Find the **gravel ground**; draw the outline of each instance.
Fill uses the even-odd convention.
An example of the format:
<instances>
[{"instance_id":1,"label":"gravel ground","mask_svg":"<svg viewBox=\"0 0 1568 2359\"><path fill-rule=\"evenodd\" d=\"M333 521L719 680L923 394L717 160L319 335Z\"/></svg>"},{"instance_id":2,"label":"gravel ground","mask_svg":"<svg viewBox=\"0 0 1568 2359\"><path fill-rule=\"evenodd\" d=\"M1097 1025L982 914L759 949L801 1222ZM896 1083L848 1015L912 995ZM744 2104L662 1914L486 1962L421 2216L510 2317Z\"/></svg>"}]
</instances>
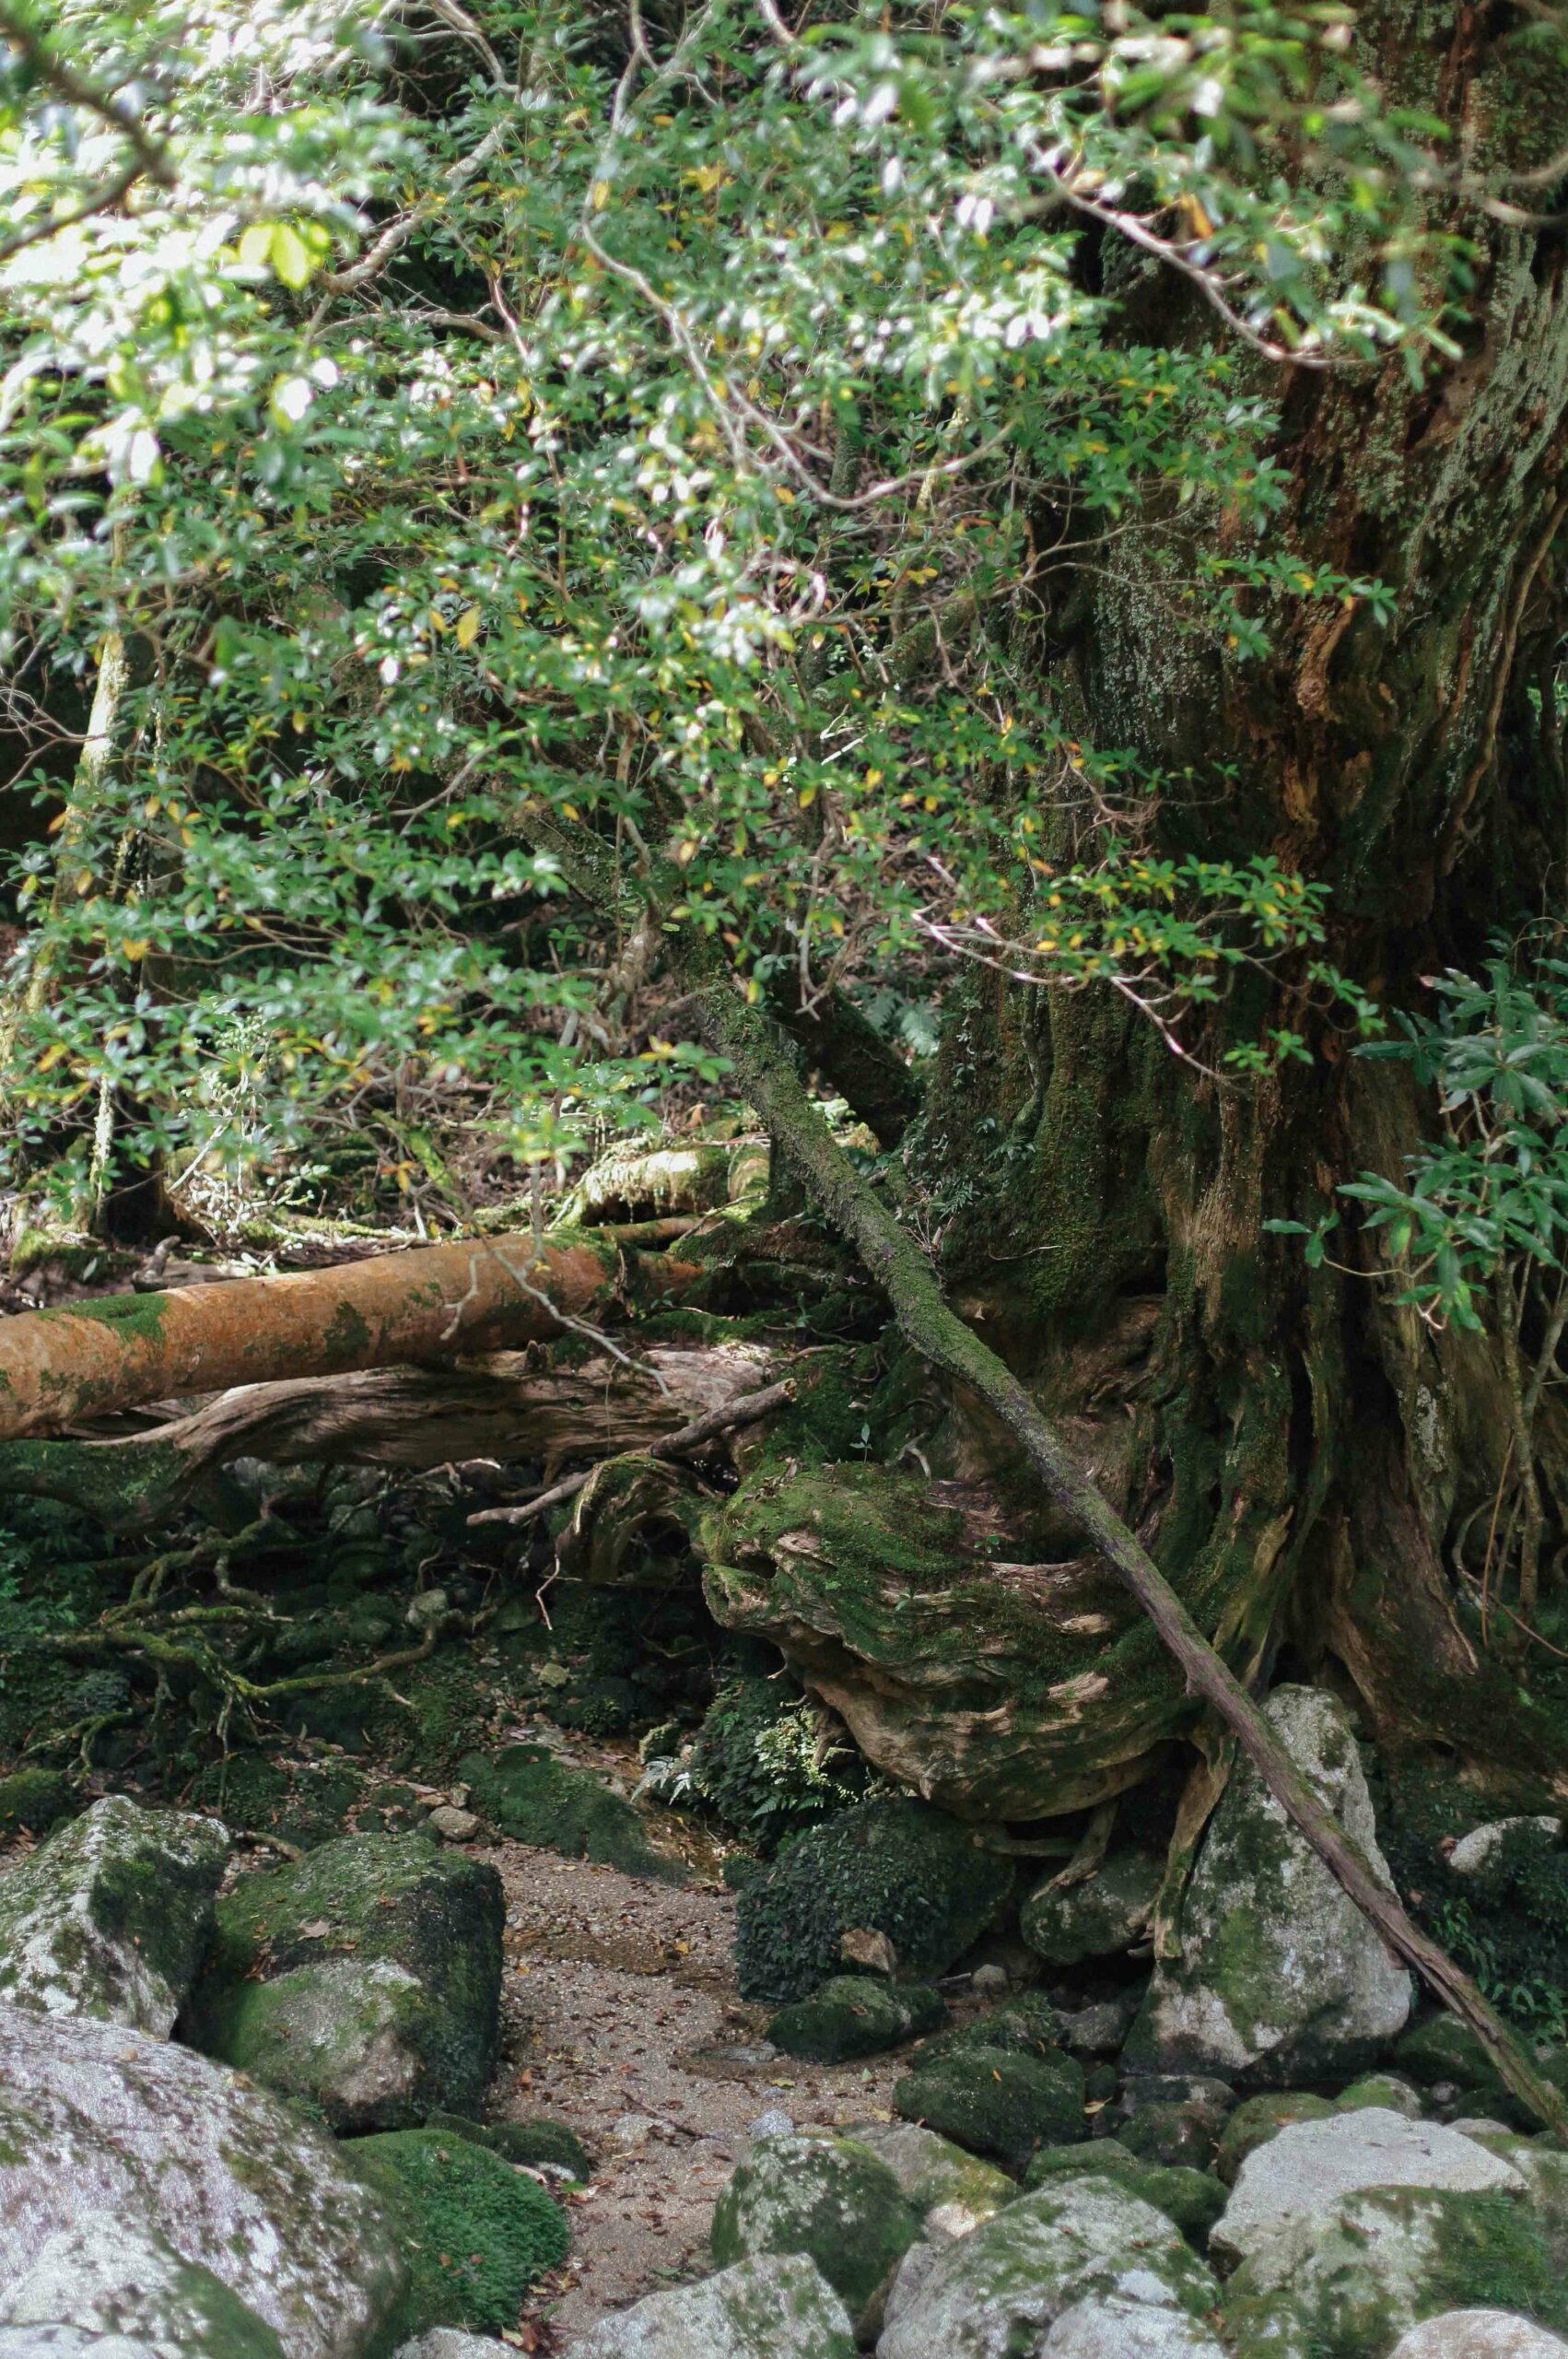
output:
<instances>
[{"instance_id":1,"label":"gravel ground","mask_svg":"<svg viewBox=\"0 0 1568 2359\"><path fill-rule=\"evenodd\" d=\"M827 2069L796 2064L759 2050L766 2012L739 2002L732 1976L733 1900L725 1889L673 1888L506 1842L480 1853L499 1869L507 1892L509 2057L491 2097L491 2116L546 2114L568 2122L586 2142L595 2165L591 2191L573 2205L574 2254L566 2270L531 2303L525 2330L539 2353L557 2353L604 2314L705 2268L712 2207L748 2142L748 2127L767 2110L783 2109L796 2124L834 2125L890 2117L889 2090L907 2066L898 2059Z\"/></svg>"}]
</instances>

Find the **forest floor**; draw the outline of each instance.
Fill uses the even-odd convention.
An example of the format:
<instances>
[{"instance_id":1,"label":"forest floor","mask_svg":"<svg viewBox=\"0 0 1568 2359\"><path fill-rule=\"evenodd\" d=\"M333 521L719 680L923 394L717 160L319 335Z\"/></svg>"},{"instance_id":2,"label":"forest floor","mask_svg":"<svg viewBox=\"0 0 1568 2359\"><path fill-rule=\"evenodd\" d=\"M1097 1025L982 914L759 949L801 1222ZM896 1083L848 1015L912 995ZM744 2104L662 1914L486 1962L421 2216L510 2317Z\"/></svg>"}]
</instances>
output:
<instances>
[{"instance_id":1,"label":"forest floor","mask_svg":"<svg viewBox=\"0 0 1568 2359\"><path fill-rule=\"evenodd\" d=\"M591 2191L572 2201L573 2259L529 2304L525 2330L539 2353L556 2353L608 2311L705 2271L712 2207L748 2143L748 2127L767 2110L784 2110L798 2126L891 2118L889 2094L907 2059L827 2068L796 2064L760 2046L768 2011L739 2001L733 1975L734 1899L725 1889L675 1888L505 1841L476 1849L501 1872L508 1900L506 1995L509 2053L491 2096L491 2118L544 2115L566 2121L586 2141L596 2167Z\"/></svg>"}]
</instances>

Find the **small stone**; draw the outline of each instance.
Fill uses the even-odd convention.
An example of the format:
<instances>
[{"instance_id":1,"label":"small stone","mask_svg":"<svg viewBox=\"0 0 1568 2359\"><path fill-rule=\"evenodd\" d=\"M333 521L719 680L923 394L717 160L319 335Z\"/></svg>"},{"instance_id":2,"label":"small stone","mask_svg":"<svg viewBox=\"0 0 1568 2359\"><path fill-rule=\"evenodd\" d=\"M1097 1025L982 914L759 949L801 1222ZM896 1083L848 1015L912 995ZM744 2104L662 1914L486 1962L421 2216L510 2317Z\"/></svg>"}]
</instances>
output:
<instances>
[{"instance_id":1,"label":"small stone","mask_svg":"<svg viewBox=\"0 0 1568 2359\"><path fill-rule=\"evenodd\" d=\"M811 2061L836 2063L884 2051L909 2039L931 2032L946 2020L946 2005L933 1988L896 1983L864 1975L832 1978L809 1998L786 2007L774 2016L766 2028L768 2040L783 2054Z\"/></svg>"},{"instance_id":2,"label":"small stone","mask_svg":"<svg viewBox=\"0 0 1568 2359\"><path fill-rule=\"evenodd\" d=\"M462 1845L474 1840L480 1832L481 1821L474 1812L448 1803L432 1810L426 1823L427 1828L447 1842Z\"/></svg>"},{"instance_id":3,"label":"small stone","mask_svg":"<svg viewBox=\"0 0 1568 2359\"><path fill-rule=\"evenodd\" d=\"M840 1954L846 1964L867 1972L891 1978L897 1972L897 1954L889 1937L879 1930L864 1928L850 1928L840 1938Z\"/></svg>"},{"instance_id":4,"label":"small stone","mask_svg":"<svg viewBox=\"0 0 1568 2359\"><path fill-rule=\"evenodd\" d=\"M508 2346L499 2341L451 2328L435 2328L400 2346L392 2359L509 2359Z\"/></svg>"},{"instance_id":5,"label":"small stone","mask_svg":"<svg viewBox=\"0 0 1568 2359\"><path fill-rule=\"evenodd\" d=\"M644 2114L633 2112L620 2117L611 2125L611 2138L616 2147L625 2150L635 2150L647 2144L655 2134L658 2125L652 2118Z\"/></svg>"},{"instance_id":6,"label":"small stone","mask_svg":"<svg viewBox=\"0 0 1568 2359\"><path fill-rule=\"evenodd\" d=\"M1243 2161L1228 2204L1212 2233L1213 2252L1224 2262L1242 2262L1291 2225L1300 2228L1362 2189L1406 2188L1460 2194L1503 2191L1522 2195L1527 2185L1522 2174L1500 2155L1439 2124L1412 2122L1391 2111L1375 2108L1289 2125Z\"/></svg>"},{"instance_id":7,"label":"small stone","mask_svg":"<svg viewBox=\"0 0 1568 2359\"><path fill-rule=\"evenodd\" d=\"M451 1601L447 1590L437 1588L418 1593L411 1600L404 1615L406 1625L416 1631L425 1632L443 1621L451 1610Z\"/></svg>"},{"instance_id":8,"label":"small stone","mask_svg":"<svg viewBox=\"0 0 1568 2359\"><path fill-rule=\"evenodd\" d=\"M1396 2346L1389 2359L1568 2359L1568 2342L1534 2321L1513 2313L1487 2308L1448 2311L1410 2328Z\"/></svg>"},{"instance_id":9,"label":"small stone","mask_svg":"<svg viewBox=\"0 0 1568 2359\"><path fill-rule=\"evenodd\" d=\"M1071 2053L1082 2057L1110 2057L1121 2049L1137 2012L1139 2001L1136 1993L1129 1998L1101 2001L1075 2012L1058 2011L1059 2037Z\"/></svg>"},{"instance_id":10,"label":"small stone","mask_svg":"<svg viewBox=\"0 0 1568 2359\"><path fill-rule=\"evenodd\" d=\"M970 1986L975 1997L983 2000L993 2000L1005 1998L1012 1985L1005 1968L994 1963L986 1963L976 1968L970 1978Z\"/></svg>"},{"instance_id":11,"label":"small stone","mask_svg":"<svg viewBox=\"0 0 1568 2359\"><path fill-rule=\"evenodd\" d=\"M566 1666L554 1661L547 1661L539 1667L537 1674L540 1684L553 1691L567 1687L570 1683L571 1674Z\"/></svg>"},{"instance_id":12,"label":"small stone","mask_svg":"<svg viewBox=\"0 0 1568 2359\"><path fill-rule=\"evenodd\" d=\"M795 2124L791 2117L781 2108L774 2107L767 2109L748 2126L747 2135L754 2141L789 2136L794 2132Z\"/></svg>"},{"instance_id":13,"label":"small stone","mask_svg":"<svg viewBox=\"0 0 1568 2359\"><path fill-rule=\"evenodd\" d=\"M1129 2078L1123 2085L1117 2109L1117 2136L1148 2165L1210 2169L1220 2140L1235 2103L1235 2092L1225 2081L1203 2075L1144 2074Z\"/></svg>"},{"instance_id":14,"label":"small stone","mask_svg":"<svg viewBox=\"0 0 1568 2359\"><path fill-rule=\"evenodd\" d=\"M1423 2109L1420 2095L1409 2083L1394 2075L1367 2076L1345 2089L1334 2102L1336 2112L1351 2112L1373 2107L1402 2113L1409 2119L1421 2119Z\"/></svg>"},{"instance_id":15,"label":"small stone","mask_svg":"<svg viewBox=\"0 0 1568 2359\"><path fill-rule=\"evenodd\" d=\"M1450 1872L1463 1881L1475 1879L1504 1860L1505 1854L1510 1865L1550 1853L1558 1847L1563 1833L1563 1822L1553 1815L1507 1817L1476 1827L1456 1843L1446 1858Z\"/></svg>"}]
</instances>

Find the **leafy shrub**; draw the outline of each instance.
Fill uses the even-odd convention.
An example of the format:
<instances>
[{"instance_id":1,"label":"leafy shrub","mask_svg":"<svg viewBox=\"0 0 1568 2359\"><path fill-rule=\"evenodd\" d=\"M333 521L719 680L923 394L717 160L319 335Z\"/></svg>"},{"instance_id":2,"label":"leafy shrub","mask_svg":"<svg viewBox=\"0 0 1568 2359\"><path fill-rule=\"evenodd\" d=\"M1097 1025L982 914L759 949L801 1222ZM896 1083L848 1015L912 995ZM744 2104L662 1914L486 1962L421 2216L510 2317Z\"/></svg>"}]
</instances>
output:
<instances>
[{"instance_id":1,"label":"leafy shrub","mask_svg":"<svg viewBox=\"0 0 1568 2359\"><path fill-rule=\"evenodd\" d=\"M743 1678L720 1688L689 1752L689 1790L709 1804L725 1825L771 1854L788 1834L849 1806L863 1793L867 1773L858 1755L846 1744L823 1744L823 1715L811 1700L767 1679Z\"/></svg>"},{"instance_id":2,"label":"leafy shrub","mask_svg":"<svg viewBox=\"0 0 1568 2359\"><path fill-rule=\"evenodd\" d=\"M974 1830L923 1803L902 1798L864 1802L799 1837L766 1872L742 1890L738 1905L737 1966L740 1989L745 1998L783 2001L802 1998L843 1969L842 1936L852 1928L882 1931L892 1942L902 1974L924 1979L942 1973L995 1920L1012 1894L1011 1864L977 1847Z\"/></svg>"}]
</instances>

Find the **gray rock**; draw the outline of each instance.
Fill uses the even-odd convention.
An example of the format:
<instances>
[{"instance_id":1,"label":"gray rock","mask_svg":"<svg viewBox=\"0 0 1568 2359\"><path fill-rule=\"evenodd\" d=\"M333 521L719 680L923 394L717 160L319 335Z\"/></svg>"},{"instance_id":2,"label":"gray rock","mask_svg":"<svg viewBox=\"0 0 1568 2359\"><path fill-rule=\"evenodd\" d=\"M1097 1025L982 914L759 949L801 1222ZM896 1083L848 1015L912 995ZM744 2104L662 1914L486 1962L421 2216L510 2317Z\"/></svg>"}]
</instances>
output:
<instances>
[{"instance_id":1,"label":"gray rock","mask_svg":"<svg viewBox=\"0 0 1568 2359\"><path fill-rule=\"evenodd\" d=\"M1463 1880L1476 1878L1502 1861L1505 1853L1513 1862L1549 1853L1559 1846L1563 1831L1562 1821L1553 1815L1507 1817L1478 1826L1457 1841L1446 1859L1450 1872Z\"/></svg>"},{"instance_id":2,"label":"gray rock","mask_svg":"<svg viewBox=\"0 0 1568 2359\"><path fill-rule=\"evenodd\" d=\"M118 2025L0 2008L0 2297L27 2277L51 2240L104 2212L157 2230L190 2262L205 2268L280 2336L287 2359L354 2359L388 2319L403 2289L394 2230L378 2199L352 2177L334 2142L298 2114L192 2052Z\"/></svg>"},{"instance_id":3,"label":"gray rock","mask_svg":"<svg viewBox=\"0 0 1568 2359\"><path fill-rule=\"evenodd\" d=\"M758 2142L733 2175L716 2206L711 2233L712 2256L719 2268L770 2254L807 2253L845 2305L858 2337L874 2332L895 2272L920 2231L920 2218L887 2164L856 2139L795 2135Z\"/></svg>"},{"instance_id":4,"label":"gray rock","mask_svg":"<svg viewBox=\"0 0 1568 2359\"><path fill-rule=\"evenodd\" d=\"M877 2359L1012 2359L1051 2349L1047 2337L1068 2314L1084 2305L1115 2302L1164 2322L1205 2318L1220 2297L1215 2281L1164 2215L1130 2194L1113 2178L1059 2178L1017 2201L939 2255L919 2279L900 2273L890 2299ZM1191 2345L1166 2340L1166 2351L1185 2353Z\"/></svg>"},{"instance_id":5,"label":"gray rock","mask_svg":"<svg viewBox=\"0 0 1568 2359\"><path fill-rule=\"evenodd\" d=\"M97 2335L132 2336L164 2359L283 2359L279 2335L206 2267L188 2261L162 2235L144 2223L99 2212L47 2240L27 2272L0 2294L0 2320L9 2327L72 2326Z\"/></svg>"},{"instance_id":6,"label":"gray rock","mask_svg":"<svg viewBox=\"0 0 1568 2359\"><path fill-rule=\"evenodd\" d=\"M508 2346L497 2341L454 2329L438 2327L403 2344L393 2355L393 2359L509 2359Z\"/></svg>"},{"instance_id":7,"label":"gray rock","mask_svg":"<svg viewBox=\"0 0 1568 2359\"><path fill-rule=\"evenodd\" d=\"M975 1997L983 2000L994 2000L1005 1997L1011 1989L1011 1978L1004 1967L992 1961L979 1966L970 1977L970 1985Z\"/></svg>"},{"instance_id":8,"label":"gray rock","mask_svg":"<svg viewBox=\"0 0 1568 2359\"><path fill-rule=\"evenodd\" d=\"M1117 1998L1099 2001L1079 2011L1059 2011L1058 2021L1061 2043L1070 2052L1082 2057L1115 2056L1123 2046L1139 2007L1136 1996L1129 2001Z\"/></svg>"},{"instance_id":9,"label":"gray rock","mask_svg":"<svg viewBox=\"0 0 1568 2359\"><path fill-rule=\"evenodd\" d=\"M1411 2121L1389 2109L1373 2108L1290 2124L1246 2155L1239 2168L1229 2201L1211 2233L1211 2250L1222 2263L1244 2260L1286 2229L1328 2214L1350 2194L1370 2188L1407 2188L1468 2193L1504 2190L1515 2195L1525 2192L1526 2179L1512 2163L1441 2124Z\"/></svg>"},{"instance_id":10,"label":"gray rock","mask_svg":"<svg viewBox=\"0 0 1568 2359\"><path fill-rule=\"evenodd\" d=\"M340 2134L417 2127L434 2111L477 2115L497 2061L505 1899L495 1868L460 1853L440 1851L417 1836L366 1835L336 1839L276 1870L245 1878L216 1905L216 1942L181 2027L193 2045L318 2110Z\"/></svg>"},{"instance_id":11,"label":"gray rock","mask_svg":"<svg viewBox=\"0 0 1568 2359\"><path fill-rule=\"evenodd\" d=\"M1031 1949L1052 1966L1069 1967L1087 1959L1121 1954L1143 1937L1163 1877L1162 1863L1145 1854L1130 1851L1114 1856L1093 1876L1059 1889L1047 1878L1022 1906L1019 1930Z\"/></svg>"},{"instance_id":12,"label":"gray rock","mask_svg":"<svg viewBox=\"0 0 1568 2359\"><path fill-rule=\"evenodd\" d=\"M1497 2309L1480 2308L1446 2312L1412 2327L1398 2342L1389 2359L1563 2359L1568 2353L1568 2342L1528 2318Z\"/></svg>"},{"instance_id":13,"label":"gray rock","mask_svg":"<svg viewBox=\"0 0 1568 2359\"><path fill-rule=\"evenodd\" d=\"M111 1796L63 1826L0 1883L0 2004L63 2016L86 2015L167 2037L187 1995L211 1933L214 1901L231 1846L228 1831L216 1820L193 1814L145 1811L123 1796Z\"/></svg>"},{"instance_id":14,"label":"gray rock","mask_svg":"<svg viewBox=\"0 0 1568 2359\"><path fill-rule=\"evenodd\" d=\"M1382 2359L1419 2320L1471 2302L1493 2304L1515 2292L1520 2309L1534 2309L1561 2296L1539 2229L1526 2208L1496 2194L1436 2191L1406 2186L1364 2188L1328 2209L1282 2224L1229 2280L1223 2299L1227 2329L1238 2353L1259 2359L1321 2359L1325 2352L1364 2353Z\"/></svg>"},{"instance_id":15,"label":"gray rock","mask_svg":"<svg viewBox=\"0 0 1568 2359\"><path fill-rule=\"evenodd\" d=\"M650 2295L628 2310L605 2320L569 2346L564 2359L854 2359L855 2347L845 2308L813 2261L802 2254L748 2259L691 2286Z\"/></svg>"},{"instance_id":16,"label":"gray rock","mask_svg":"<svg viewBox=\"0 0 1568 2359\"><path fill-rule=\"evenodd\" d=\"M445 1590L438 1588L419 1593L411 1601L404 1616L405 1623L415 1631L424 1632L443 1621L451 1610L451 1598Z\"/></svg>"},{"instance_id":17,"label":"gray rock","mask_svg":"<svg viewBox=\"0 0 1568 2359\"><path fill-rule=\"evenodd\" d=\"M1160 1962L1129 2051L1153 2061L1280 2083L1339 2077L1365 2069L1407 2024L1411 2003L1410 1978L1293 1825L1249 1762L1239 1761L1206 1835L1183 1907L1178 1957ZM1286 1750L1392 1891L1387 1865L1378 1851L1371 1801L1348 1715L1337 1699L1322 1690L1288 1685L1275 1690L1262 1708Z\"/></svg>"},{"instance_id":18,"label":"gray rock","mask_svg":"<svg viewBox=\"0 0 1568 2359\"><path fill-rule=\"evenodd\" d=\"M968 2232L1014 2200L1017 2186L1005 2174L930 2130L912 2123L895 2122L855 2126L848 2134L888 2165L902 2192L924 2224L924 2231L945 2242Z\"/></svg>"},{"instance_id":19,"label":"gray rock","mask_svg":"<svg viewBox=\"0 0 1568 2359\"><path fill-rule=\"evenodd\" d=\"M1040 2348L1040 2359L1225 2359L1222 2349L1206 2326L1182 2310L1159 2308L1115 2296L1076 2304L1057 2319Z\"/></svg>"},{"instance_id":20,"label":"gray rock","mask_svg":"<svg viewBox=\"0 0 1568 2359\"><path fill-rule=\"evenodd\" d=\"M773 2107L767 2109L748 2125L747 2135L754 2140L788 2136L793 2132L795 2126L793 2119L782 2108Z\"/></svg>"},{"instance_id":21,"label":"gray rock","mask_svg":"<svg viewBox=\"0 0 1568 2359\"><path fill-rule=\"evenodd\" d=\"M480 1832L482 1822L474 1811L450 1803L439 1805L431 1811L426 1823L428 1831L439 1837L443 1841L454 1844L465 1844L474 1839Z\"/></svg>"}]
</instances>

